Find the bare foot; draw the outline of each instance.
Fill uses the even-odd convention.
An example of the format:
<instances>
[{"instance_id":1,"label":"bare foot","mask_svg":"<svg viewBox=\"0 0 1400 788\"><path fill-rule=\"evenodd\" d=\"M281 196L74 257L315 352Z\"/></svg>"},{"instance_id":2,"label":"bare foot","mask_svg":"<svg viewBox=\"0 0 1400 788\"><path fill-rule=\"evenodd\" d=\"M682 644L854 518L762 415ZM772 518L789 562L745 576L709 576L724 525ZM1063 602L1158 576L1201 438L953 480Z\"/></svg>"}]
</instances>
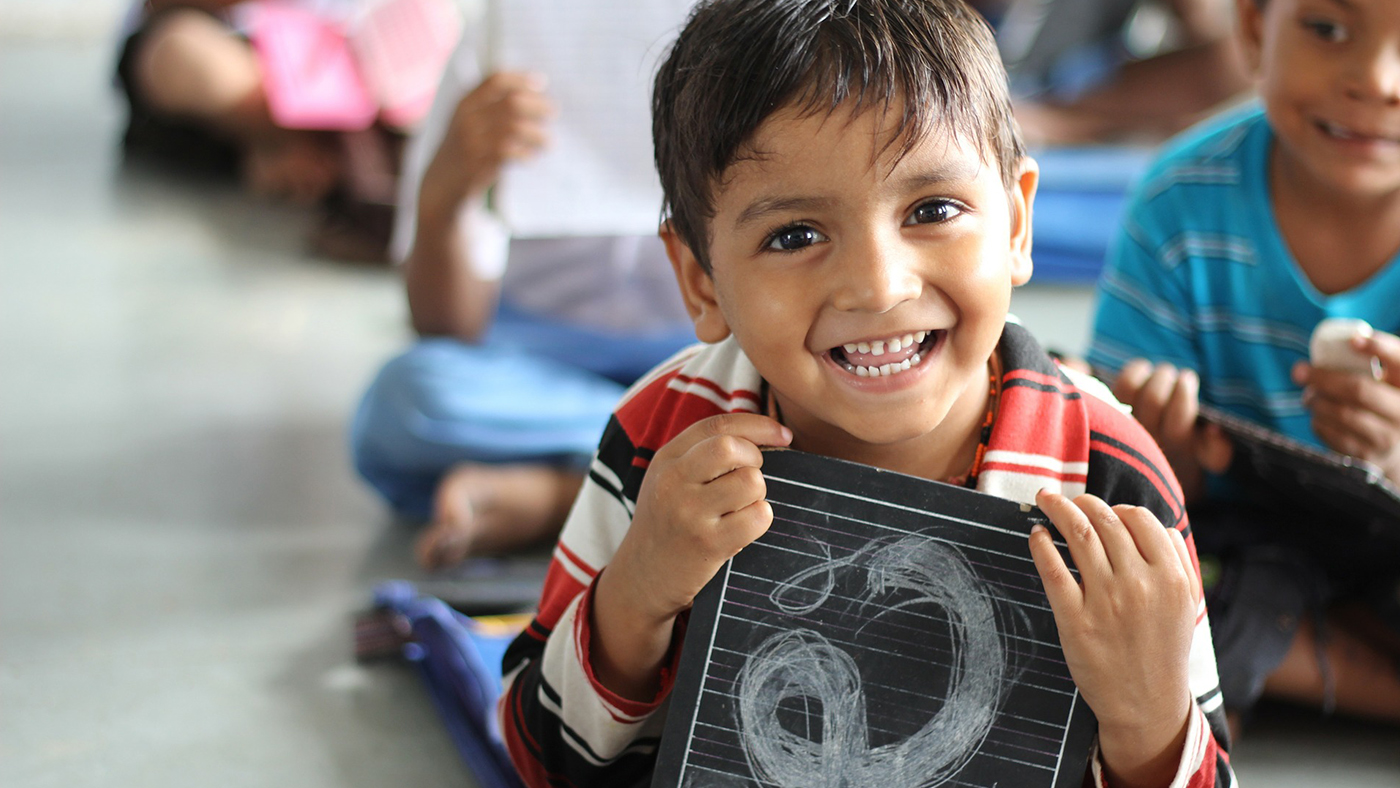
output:
<instances>
[{"instance_id":1,"label":"bare foot","mask_svg":"<svg viewBox=\"0 0 1400 788\"><path fill-rule=\"evenodd\" d=\"M506 552L539 542L558 533L583 481L583 474L546 465L496 465L464 463L453 468L439 484L435 497L433 521L417 541L415 550L419 563L427 569L435 569L458 564L469 555Z\"/></svg>"}]
</instances>

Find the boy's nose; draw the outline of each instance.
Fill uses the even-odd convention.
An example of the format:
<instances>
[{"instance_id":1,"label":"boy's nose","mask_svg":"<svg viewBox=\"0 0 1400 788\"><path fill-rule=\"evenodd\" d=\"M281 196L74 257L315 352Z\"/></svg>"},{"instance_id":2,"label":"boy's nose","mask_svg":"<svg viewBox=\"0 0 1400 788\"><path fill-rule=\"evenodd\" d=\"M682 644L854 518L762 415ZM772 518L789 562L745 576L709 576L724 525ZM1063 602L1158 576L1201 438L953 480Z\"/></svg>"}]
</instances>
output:
<instances>
[{"instance_id":1,"label":"boy's nose","mask_svg":"<svg viewBox=\"0 0 1400 788\"><path fill-rule=\"evenodd\" d=\"M843 311L885 312L904 302L917 299L922 291L922 281L918 271L918 258L913 250L880 238L872 238L847 250L838 263L832 302L836 309Z\"/></svg>"},{"instance_id":2,"label":"boy's nose","mask_svg":"<svg viewBox=\"0 0 1400 788\"><path fill-rule=\"evenodd\" d=\"M1354 98L1365 100L1378 100L1388 104L1400 104L1400 46L1387 42L1374 48L1363 56L1356 59L1349 81L1348 92Z\"/></svg>"}]
</instances>

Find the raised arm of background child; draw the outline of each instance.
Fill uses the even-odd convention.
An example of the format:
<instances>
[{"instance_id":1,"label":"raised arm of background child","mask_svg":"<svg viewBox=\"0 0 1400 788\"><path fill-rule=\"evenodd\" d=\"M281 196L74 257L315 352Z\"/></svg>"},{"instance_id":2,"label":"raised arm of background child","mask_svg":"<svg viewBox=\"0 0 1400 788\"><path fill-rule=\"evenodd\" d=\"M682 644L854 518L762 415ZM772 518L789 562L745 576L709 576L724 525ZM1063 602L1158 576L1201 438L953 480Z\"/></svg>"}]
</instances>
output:
<instances>
[{"instance_id":1,"label":"raised arm of background child","mask_svg":"<svg viewBox=\"0 0 1400 788\"><path fill-rule=\"evenodd\" d=\"M414 242L403 268L413 328L421 334L453 336L468 341L478 340L494 319L499 290L497 279L483 276L471 257L473 253L471 212L463 212L464 205L484 210L485 194L496 181L505 162L533 157L548 141L547 125L555 109L544 93L543 78L526 72L499 72L486 78L457 103L444 137L425 170L419 191Z\"/></svg>"}]
</instances>

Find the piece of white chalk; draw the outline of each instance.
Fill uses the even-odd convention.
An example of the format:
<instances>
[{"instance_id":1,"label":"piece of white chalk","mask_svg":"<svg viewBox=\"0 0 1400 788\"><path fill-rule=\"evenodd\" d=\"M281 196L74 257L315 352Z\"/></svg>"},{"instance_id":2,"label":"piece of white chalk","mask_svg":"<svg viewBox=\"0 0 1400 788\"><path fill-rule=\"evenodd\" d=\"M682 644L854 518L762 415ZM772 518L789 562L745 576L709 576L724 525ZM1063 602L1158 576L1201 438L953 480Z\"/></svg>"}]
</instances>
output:
<instances>
[{"instance_id":1,"label":"piece of white chalk","mask_svg":"<svg viewBox=\"0 0 1400 788\"><path fill-rule=\"evenodd\" d=\"M1310 362L1314 367L1366 374L1379 378L1380 363L1377 357L1359 352L1350 344L1354 337L1371 337L1374 332L1370 324L1363 320L1347 318L1327 318L1319 323L1312 334L1310 342Z\"/></svg>"}]
</instances>

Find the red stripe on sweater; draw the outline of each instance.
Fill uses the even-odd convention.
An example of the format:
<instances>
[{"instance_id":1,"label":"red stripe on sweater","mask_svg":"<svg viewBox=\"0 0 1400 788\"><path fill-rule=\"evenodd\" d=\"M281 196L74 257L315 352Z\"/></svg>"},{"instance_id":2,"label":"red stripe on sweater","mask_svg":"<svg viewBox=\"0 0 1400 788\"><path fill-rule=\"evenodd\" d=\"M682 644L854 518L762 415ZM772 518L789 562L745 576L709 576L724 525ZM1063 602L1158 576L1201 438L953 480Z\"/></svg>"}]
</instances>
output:
<instances>
[{"instance_id":1,"label":"red stripe on sweater","mask_svg":"<svg viewBox=\"0 0 1400 788\"><path fill-rule=\"evenodd\" d=\"M698 421L728 412L709 400L694 394L674 390L667 387L674 375L661 378L619 407L615 415L635 448L657 451L682 431ZM666 418L657 418L663 413Z\"/></svg>"},{"instance_id":2,"label":"red stripe on sweater","mask_svg":"<svg viewBox=\"0 0 1400 788\"><path fill-rule=\"evenodd\" d=\"M686 384L695 384L711 390L727 401L732 402L738 399L745 398L755 402L759 402L759 395L755 392L742 389L727 391L718 384L708 379L689 376L677 373L673 379Z\"/></svg>"},{"instance_id":3,"label":"red stripe on sweater","mask_svg":"<svg viewBox=\"0 0 1400 788\"><path fill-rule=\"evenodd\" d=\"M676 370L658 376L620 405L615 415L635 448L656 451L688 427L706 418L732 412L752 412L758 403L759 394L745 389L727 390L711 379L683 375ZM694 392L675 390L670 386L700 387L715 394L724 406Z\"/></svg>"},{"instance_id":4,"label":"red stripe on sweater","mask_svg":"<svg viewBox=\"0 0 1400 788\"><path fill-rule=\"evenodd\" d=\"M587 587L566 570L556 556L549 565L541 594L540 604L536 619L542 626L552 631L567 608Z\"/></svg>"},{"instance_id":5,"label":"red stripe on sweater","mask_svg":"<svg viewBox=\"0 0 1400 788\"><path fill-rule=\"evenodd\" d=\"M1051 457L1065 463L1089 461L1088 437L1089 425L1084 408L1079 403L1083 400L1067 401L1058 393L1023 387L1003 389L1003 399L988 447L990 451L1007 451Z\"/></svg>"},{"instance_id":6,"label":"red stripe on sweater","mask_svg":"<svg viewBox=\"0 0 1400 788\"><path fill-rule=\"evenodd\" d=\"M581 558L561 540L557 544L556 549L562 553L574 564L591 578L597 575L599 570Z\"/></svg>"}]
</instances>

